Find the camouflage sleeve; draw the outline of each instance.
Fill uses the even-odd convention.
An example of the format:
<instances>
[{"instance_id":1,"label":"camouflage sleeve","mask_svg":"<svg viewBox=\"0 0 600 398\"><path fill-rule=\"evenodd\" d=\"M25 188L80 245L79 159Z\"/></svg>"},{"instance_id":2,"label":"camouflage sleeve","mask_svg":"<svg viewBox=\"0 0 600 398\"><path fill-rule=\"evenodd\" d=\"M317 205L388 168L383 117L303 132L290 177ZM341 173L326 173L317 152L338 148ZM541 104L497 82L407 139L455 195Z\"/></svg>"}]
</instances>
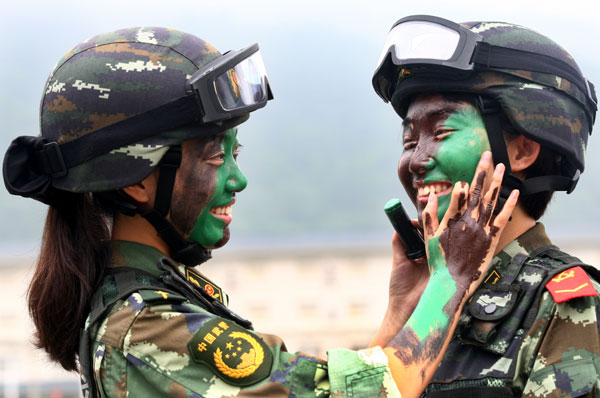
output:
<instances>
[{"instance_id":1,"label":"camouflage sleeve","mask_svg":"<svg viewBox=\"0 0 600 398\"><path fill-rule=\"evenodd\" d=\"M215 398L224 396L269 397L372 397L377 396L400 397L387 365L387 358L380 348L358 351L338 349L330 351L328 362L307 355L288 353L281 339L268 335L260 335L241 327L229 320L217 317L179 297L159 292L140 292L132 295L100 325L94 350L94 367L95 377L102 397L145 397L154 396Z\"/></svg>"},{"instance_id":2,"label":"camouflage sleeve","mask_svg":"<svg viewBox=\"0 0 600 398\"><path fill-rule=\"evenodd\" d=\"M522 367L517 375L516 384L522 384L524 398L575 397L589 397L600 398L600 306L599 296L580 297L556 304L547 290L543 294L540 304L540 308L533 326L525 337L519 358ZM596 291L600 292L600 286L593 281Z\"/></svg>"}]
</instances>

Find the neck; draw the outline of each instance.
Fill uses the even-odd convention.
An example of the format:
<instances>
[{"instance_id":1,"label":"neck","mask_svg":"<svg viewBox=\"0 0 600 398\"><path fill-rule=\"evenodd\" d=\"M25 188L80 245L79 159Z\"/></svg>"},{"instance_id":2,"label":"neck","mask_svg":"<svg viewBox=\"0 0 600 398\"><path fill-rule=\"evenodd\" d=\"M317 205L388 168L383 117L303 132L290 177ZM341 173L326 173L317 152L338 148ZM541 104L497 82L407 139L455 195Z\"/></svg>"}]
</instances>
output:
<instances>
[{"instance_id":1,"label":"neck","mask_svg":"<svg viewBox=\"0 0 600 398\"><path fill-rule=\"evenodd\" d=\"M114 219L111 237L112 240L118 240L129 241L139 243L156 248L158 250L165 255L170 256L170 249L164 241L160 238L152 225L144 218L138 214L134 216L127 216L121 213L116 213Z\"/></svg>"},{"instance_id":2,"label":"neck","mask_svg":"<svg viewBox=\"0 0 600 398\"><path fill-rule=\"evenodd\" d=\"M522 206L519 203L515 208L511 216L511 220L507 224L500 237L494 255L498 254L502 250L511 242L535 225L536 221L523 210Z\"/></svg>"}]
</instances>

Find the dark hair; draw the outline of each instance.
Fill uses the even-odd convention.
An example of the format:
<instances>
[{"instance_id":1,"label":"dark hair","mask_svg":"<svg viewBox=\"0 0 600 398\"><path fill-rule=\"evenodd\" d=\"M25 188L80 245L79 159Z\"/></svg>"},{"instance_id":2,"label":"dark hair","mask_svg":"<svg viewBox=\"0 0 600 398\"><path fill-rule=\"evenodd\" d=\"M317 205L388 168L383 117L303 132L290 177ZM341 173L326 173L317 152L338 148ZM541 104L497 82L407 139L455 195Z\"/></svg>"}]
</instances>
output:
<instances>
[{"instance_id":1,"label":"dark hair","mask_svg":"<svg viewBox=\"0 0 600 398\"><path fill-rule=\"evenodd\" d=\"M91 295L101 282L110 254L108 243L110 235L106 219L107 212L94 201L90 194L73 193L62 191L58 205L49 207L43 234L40 253L28 292L28 301L29 311L36 329L34 336L36 346L45 350L53 361L58 362L65 370L77 371L77 357L80 331L83 327L90 308Z\"/></svg>"}]
</instances>

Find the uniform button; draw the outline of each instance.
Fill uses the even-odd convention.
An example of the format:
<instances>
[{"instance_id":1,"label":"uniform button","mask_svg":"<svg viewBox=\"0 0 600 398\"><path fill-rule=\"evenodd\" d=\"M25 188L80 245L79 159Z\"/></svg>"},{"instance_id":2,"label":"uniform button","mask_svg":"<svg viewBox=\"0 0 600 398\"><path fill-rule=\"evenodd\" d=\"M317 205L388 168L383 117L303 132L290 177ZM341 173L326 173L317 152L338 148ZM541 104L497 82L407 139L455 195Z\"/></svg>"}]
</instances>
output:
<instances>
[{"instance_id":1,"label":"uniform button","mask_svg":"<svg viewBox=\"0 0 600 398\"><path fill-rule=\"evenodd\" d=\"M486 314L490 314L494 313L497 308L497 307L495 303L491 303L487 305L486 305L484 309L484 310Z\"/></svg>"}]
</instances>

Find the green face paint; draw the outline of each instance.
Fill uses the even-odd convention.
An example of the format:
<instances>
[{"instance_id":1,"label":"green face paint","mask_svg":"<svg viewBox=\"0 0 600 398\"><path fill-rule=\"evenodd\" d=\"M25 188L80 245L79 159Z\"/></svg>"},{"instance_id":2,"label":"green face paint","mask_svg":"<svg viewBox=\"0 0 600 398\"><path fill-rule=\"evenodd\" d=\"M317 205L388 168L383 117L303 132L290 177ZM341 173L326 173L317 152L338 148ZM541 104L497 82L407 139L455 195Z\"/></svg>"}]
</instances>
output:
<instances>
[{"instance_id":1,"label":"green face paint","mask_svg":"<svg viewBox=\"0 0 600 398\"><path fill-rule=\"evenodd\" d=\"M227 131L222 138L219 150L209 154L201 161L209 163L209 167L216 168L216 175L212 174L214 176L210 182L213 188L209 201L200 211L188 237L189 241L196 242L207 248L220 247L229 239L228 226L232 219L231 212L231 206L233 205L235 192L243 190L247 184L247 179L239 168L236 160L238 146L237 131L233 129ZM200 176L196 183L206 185L207 181Z\"/></svg>"},{"instance_id":2,"label":"green face paint","mask_svg":"<svg viewBox=\"0 0 600 398\"><path fill-rule=\"evenodd\" d=\"M478 111L472 105L466 105L447 118L444 124L444 130L453 131L442 140L436 157L437 167L425 176L424 184L436 181L450 181L453 185L460 181L471 183L478 163L484 151L489 151L490 147L484 123ZM442 219L450 204L451 193L438 197L438 221Z\"/></svg>"},{"instance_id":3,"label":"green face paint","mask_svg":"<svg viewBox=\"0 0 600 398\"><path fill-rule=\"evenodd\" d=\"M450 101L439 95L418 97L411 103L404 121L404 150L399 164L398 173L403 185L417 207L419 215L424 208L430 192L435 192L438 197L438 220L442 219L449 206L453 185L459 181L471 182L477 165L482 153L490 148L483 120L475 107L466 102Z\"/></svg>"}]
</instances>

